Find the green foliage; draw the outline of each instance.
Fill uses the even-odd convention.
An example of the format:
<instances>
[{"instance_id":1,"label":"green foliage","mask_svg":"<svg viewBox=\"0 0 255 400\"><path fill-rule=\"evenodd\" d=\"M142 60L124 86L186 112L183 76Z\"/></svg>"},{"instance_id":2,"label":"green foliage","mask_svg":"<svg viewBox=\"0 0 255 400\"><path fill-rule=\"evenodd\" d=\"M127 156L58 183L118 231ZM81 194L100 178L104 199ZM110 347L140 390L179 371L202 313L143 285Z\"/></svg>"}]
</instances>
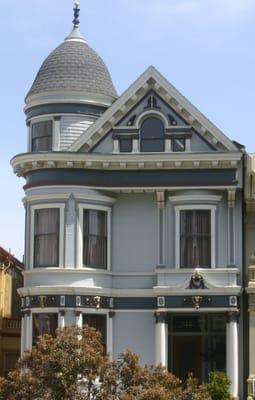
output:
<instances>
[{"instance_id":1,"label":"green foliage","mask_svg":"<svg viewBox=\"0 0 255 400\"><path fill-rule=\"evenodd\" d=\"M209 383L207 384L207 388L212 398L212 400L229 400L231 399L230 390L230 381L228 377L227 377L225 373L216 371L214 371L209 373Z\"/></svg>"},{"instance_id":2,"label":"green foliage","mask_svg":"<svg viewBox=\"0 0 255 400\"><path fill-rule=\"evenodd\" d=\"M103 348L100 335L95 329L87 327L82 329L69 327L58 331L56 337L45 335L40 337L37 344L31 351L27 351L18 363L16 371L9 374L7 379L0 378L0 400L135 400L212 400L206 386L200 384L190 375L184 383L159 365L155 368L141 365L137 355L127 350L122 353L117 361L110 361Z\"/></svg>"}]
</instances>

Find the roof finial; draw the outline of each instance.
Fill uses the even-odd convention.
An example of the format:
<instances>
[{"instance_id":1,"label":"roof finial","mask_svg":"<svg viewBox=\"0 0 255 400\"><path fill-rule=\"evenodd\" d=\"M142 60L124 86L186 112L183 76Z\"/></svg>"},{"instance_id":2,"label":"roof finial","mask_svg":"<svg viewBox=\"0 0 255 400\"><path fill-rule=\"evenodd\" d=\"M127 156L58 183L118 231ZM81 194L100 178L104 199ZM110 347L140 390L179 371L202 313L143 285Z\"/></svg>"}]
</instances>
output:
<instances>
[{"instance_id":1,"label":"roof finial","mask_svg":"<svg viewBox=\"0 0 255 400\"><path fill-rule=\"evenodd\" d=\"M79 20L79 14L80 10L79 5L80 5L79 1L76 1L75 4L75 6L73 10L74 12L73 26L74 28L78 28L79 26L80 21Z\"/></svg>"}]
</instances>

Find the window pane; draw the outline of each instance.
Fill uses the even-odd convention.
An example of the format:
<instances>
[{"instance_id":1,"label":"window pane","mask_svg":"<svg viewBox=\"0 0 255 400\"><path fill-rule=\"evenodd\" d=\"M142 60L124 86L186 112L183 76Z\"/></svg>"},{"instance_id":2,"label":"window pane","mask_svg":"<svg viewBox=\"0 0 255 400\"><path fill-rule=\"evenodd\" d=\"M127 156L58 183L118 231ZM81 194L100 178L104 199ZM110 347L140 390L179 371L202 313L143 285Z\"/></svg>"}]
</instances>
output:
<instances>
[{"instance_id":1,"label":"window pane","mask_svg":"<svg viewBox=\"0 0 255 400\"><path fill-rule=\"evenodd\" d=\"M164 126L160 119L153 117L152 117L145 119L141 126L140 135L140 151L143 152L163 152L164 150Z\"/></svg>"},{"instance_id":2,"label":"window pane","mask_svg":"<svg viewBox=\"0 0 255 400\"><path fill-rule=\"evenodd\" d=\"M34 267L44 267L57 266L59 263L59 209L56 208L52 209L44 209L35 211L34 247Z\"/></svg>"},{"instance_id":3,"label":"window pane","mask_svg":"<svg viewBox=\"0 0 255 400\"><path fill-rule=\"evenodd\" d=\"M40 336L46 334L50 334L54 336L57 328L58 326L58 314L56 313L41 313L39 314L33 314L33 346L36 342L39 335Z\"/></svg>"},{"instance_id":4,"label":"window pane","mask_svg":"<svg viewBox=\"0 0 255 400\"><path fill-rule=\"evenodd\" d=\"M120 152L132 152L132 139L120 139L119 142L119 148Z\"/></svg>"},{"instance_id":5,"label":"window pane","mask_svg":"<svg viewBox=\"0 0 255 400\"><path fill-rule=\"evenodd\" d=\"M10 371L14 371L15 369L16 364L20 356L21 355L17 352L7 352L9 353L5 353L5 376L7 376Z\"/></svg>"},{"instance_id":6,"label":"window pane","mask_svg":"<svg viewBox=\"0 0 255 400\"><path fill-rule=\"evenodd\" d=\"M31 134L32 142L32 151L47 151L52 150L52 121L43 121L36 123L32 124L32 136Z\"/></svg>"},{"instance_id":7,"label":"window pane","mask_svg":"<svg viewBox=\"0 0 255 400\"><path fill-rule=\"evenodd\" d=\"M211 267L211 231L210 210L186 210L180 212L180 261L181 267L191 268L200 266L203 267Z\"/></svg>"},{"instance_id":8,"label":"window pane","mask_svg":"<svg viewBox=\"0 0 255 400\"><path fill-rule=\"evenodd\" d=\"M107 329L106 322L107 321L106 316L107 315L93 314L83 314L83 325L87 325L94 328L101 333L102 337L102 343L104 346L106 352Z\"/></svg>"},{"instance_id":9,"label":"window pane","mask_svg":"<svg viewBox=\"0 0 255 400\"><path fill-rule=\"evenodd\" d=\"M83 264L88 266L102 268L107 268L107 214L105 211L93 210L84 210L83 225Z\"/></svg>"},{"instance_id":10,"label":"window pane","mask_svg":"<svg viewBox=\"0 0 255 400\"><path fill-rule=\"evenodd\" d=\"M143 152L164 152L164 139L149 139L151 140L146 139L141 141L141 146L140 151Z\"/></svg>"},{"instance_id":11,"label":"window pane","mask_svg":"<svg viewBox=\"0 0 255 400\"><path fill-rule=\"evenodd\" d=\"M155 139L164 138L164 126L160 119L152 117L145 119L141 127L141 138L144 139Z\"/></svg>"}]
</instances>

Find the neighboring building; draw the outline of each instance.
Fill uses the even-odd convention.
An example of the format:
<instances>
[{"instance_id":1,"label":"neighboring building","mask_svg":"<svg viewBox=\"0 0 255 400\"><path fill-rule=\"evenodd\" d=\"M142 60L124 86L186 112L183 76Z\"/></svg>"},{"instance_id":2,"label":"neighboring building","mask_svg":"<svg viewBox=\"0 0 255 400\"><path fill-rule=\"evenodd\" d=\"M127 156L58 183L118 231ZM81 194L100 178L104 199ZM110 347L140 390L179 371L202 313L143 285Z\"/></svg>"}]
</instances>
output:
<instances>
[{"instance_id":1,"label":"neighboring building","mask_svg":"<svg viewBox=\"0 0 255 400\"><path fill-rule=\"evenodd\" d=\"M203 115L154 68L150 67L118 98L108 71L101 59L88 45L78 30L78 6L75 7L74 30L44 61L26 98L25 112L28 129L28 151L13 158L12 165L16 174L25 178L26 232L24 286L20 291L24 316L22 327L22 350L30 347L41 332L53 332L57 326L91 324L101 330L107 351L116 357L126 346L139 353L142 361L150 364L161 363L182 378L191 370L201 381L206 381L210 370L225 370L231 379L231 391L234 397L243 399L243 301L242 297L243 261L243 152L241 147L229 139Z\"/></svg>"},{"instance_id":2,"label":"neighboring building","mask_svg":"<svg viewBox=\"0 0 255 400\"><path fill-rule=\"evenodd\" d=\"M247 341L248 343L248 349L249 359L247 360L248 366L248 394L250 395L249 400L253 400L255 397L255 155L247 154L245 158L246 159L245 168L246 173L245 176L246 180L245 189L246 222L246 233L245 231L246 238L245 242L246 246L246 267L247 275L245 280L246 284L246 291L248 295L248 304L249 322L248 324L249 328Z\"/></svg>"},{"instance_id":3,"label":"neighboring building","mask_svg":"<svg viewBox=\"0 0 255 400\"><path fill-rule=\"evenodd\" d=\"M23 263L22 263L0 246L0 325L0 375L6 376L9 371L13 370L20 355L21 327L21 309L20 298L17 292L17 289L23 286L23 278L22 274L24 267Z\"/></svg>"}]
</instances>

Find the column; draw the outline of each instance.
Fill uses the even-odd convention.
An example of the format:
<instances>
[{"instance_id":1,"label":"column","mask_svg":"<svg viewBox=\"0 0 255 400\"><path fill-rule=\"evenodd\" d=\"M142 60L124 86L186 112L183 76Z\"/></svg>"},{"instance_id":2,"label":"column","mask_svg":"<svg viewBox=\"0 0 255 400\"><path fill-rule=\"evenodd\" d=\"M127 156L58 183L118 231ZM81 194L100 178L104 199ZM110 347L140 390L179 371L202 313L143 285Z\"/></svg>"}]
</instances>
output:
<instances>
[{"instance_id":1,"label":"column","mask_svg":"<svg viewBox=\"0 0 255 400\"><path fill-rule=\"evenodd\" d=\"M65 310L59 310L58 321L58 327L62 329L65 327Z\"/></svg>"},{"instance_id":2,"label":"column","mask_svg":"<svg viewBox=\"0 0 255 400\"><path fill-rule=\"evenodd\" d=\"M227 374L231 382L230 390L232 395L234 399L238 399L238 381L239 377L238 370L238 322L239 316L238 312L229 312L227 315L227 327L226 331L227 335Z\"/></svg>"},{"instance_id":3,"label":"column","mask_svg":"<svg viewBox=\"0 0 255 400\"><path fill-rule=\"evenodd\" d=\"M158 215L158 261L157 259L158 266L164 266L165 264L165 231L164 233L165 227L165 192L163 191L157 191L156 196L157 194Z\"/></svg>"},{"instance_id":4,"label":"column","mask_svg":"<svg viewBox=\"0 0 255 400\"><path fill-rule=\"evenodd\" d=\"M253 294L255 293L249 294L249 377L247 381L248 385L248 400L253 400L255 397L255 294Z\"/></svg>"},{"instance_id":5,"label":"column","mask_svg":"<svg viewBox=\"0 0 255 400\"><path fill-rule=\"evenodd\" d=\"M155 313L156 324L155 328L156 328L155 336L156 340L155 347L155 365L161 364L165 367L167 367L167 327L166 318L167 314L164 312L159 312Z\"/></svg>"},{"instance_id":6,"label":"column","mask_svg":"<svg viewBox=\"0 0 255 400\"><path fill-rule=\"evenodd\" d=\"M114 312L112 311L110 311L108 315L107 322L107 352L109 355L111 361L113 358L113 322Z\"/></svg>"},{"instance_id":7,"label":"column","mask_svg":"<svg viewBox=\"0 0 255 400\"><path fill-rule=\"evenodd\" d=\"M22 357L25 349L25 314L22 310L21 315L21 343L20 354Z\"/></svg>"},{"instance_id":8,"label":"column","mask_svg":"<svg viewBox=\"0 0 255 400\"><path fill-rule=\"evenodd\" d=\"M75 312L76 318L76 326L80 328L84 327L83 326L83 318L82 313L81 311L77 311Z\"/></svg>"},{"instance_id":9,"label":"column","mask_svg":"<svg viewBox=\"0 0 255 400\"><path fill-rule=\"evenodd\" d=\"M25 333L24 344L24 350L28 350L31 349L32 345L32 315L30 310L28 310L25 312L24 323L24 329Z\"/></svg>"}]
</instances>

